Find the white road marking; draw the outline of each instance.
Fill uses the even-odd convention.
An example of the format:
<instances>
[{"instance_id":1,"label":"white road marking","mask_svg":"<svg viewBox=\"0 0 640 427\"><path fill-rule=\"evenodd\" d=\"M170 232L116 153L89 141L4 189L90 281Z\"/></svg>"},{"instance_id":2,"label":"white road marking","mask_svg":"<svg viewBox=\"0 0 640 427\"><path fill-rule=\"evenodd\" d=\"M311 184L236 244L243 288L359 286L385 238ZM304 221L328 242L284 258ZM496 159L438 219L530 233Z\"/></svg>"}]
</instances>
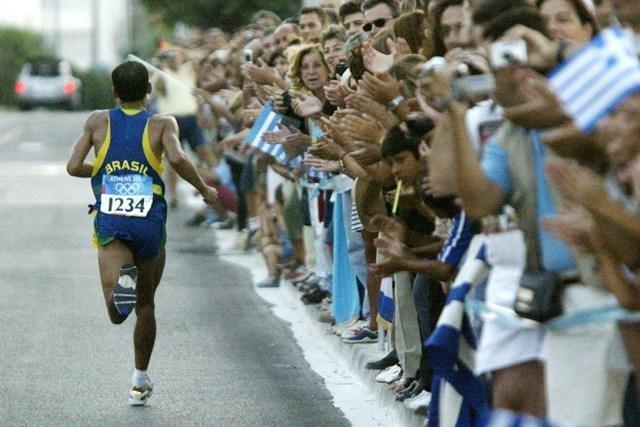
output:
<instances>
[{"instance_id":1,"label":"white road marking","mask_svg":"<svg viewBox=\"0 0 640 427\"><path fill-rule=\"evenodd\" d=\"M21 129L17 128L12 128L5 132L1 132L0 135L0 145L1 145L10 141L14 139L17 139L21 133Z\"/></svg>"},{"instance_id":2,"label":"white road marking","mask_svg":"<svg viewBox=\"0 0 640 427\"><path fill-rule=\"evenodd\" d=\"M70 177L66 172L66 165L60 162L20 161L1 161L0 166L0 204L7 205L46 205L50 206L73 205L86 205L94 200L89 180Z\"/></svg>"},{"instance_id":3,"label":"white road marking","mask_svg":"<svg viewBox=\"0 0 640 427\"><path fill-rule=\"evenodd\" d=\"M44 144L43 142L35 141L31 141L27 142L23 142L18 145L18 149L21 151L25 152L32 153L40 152L44 150Z\"/></svg>"}]
</instances>

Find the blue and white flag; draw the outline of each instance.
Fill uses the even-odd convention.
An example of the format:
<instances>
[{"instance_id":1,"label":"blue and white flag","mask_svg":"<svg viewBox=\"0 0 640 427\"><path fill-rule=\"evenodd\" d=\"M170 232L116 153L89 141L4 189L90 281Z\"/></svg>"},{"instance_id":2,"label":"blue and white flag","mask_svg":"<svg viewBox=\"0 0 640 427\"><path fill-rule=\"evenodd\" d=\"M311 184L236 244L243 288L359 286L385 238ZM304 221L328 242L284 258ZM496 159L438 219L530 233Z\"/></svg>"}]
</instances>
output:
<instances>
[{"instance_id":1,"label":"blue and white flag","mask_svg":"<svg viewBox=\"0 0 640 427\"><path fill-rule=\"evenodd\" d=\"M385 330L389 330L393 323L395 308L393 288L393 277L384 277L381 282L380 290L377 309L378 307L377 321Z\"/></svg>"},{"instance_id":2,"label":"blue and white flag","mask_svg":"<svg viewBox=\"0 0 640 427\"><path fill-rule=\"evenodd\" d=\"M277 127L283 118L273 110L271 103L266 103L246 138L247 143L272 156L280 163L286 163L288 159L282 144L270 144L263 140L263 135L266 132L272 132L277 130Z\"/></svg>"},{"instance_id":3,"label":"blue and white flag","mask_svg":"<svg viewBox=\"0 0 640 427\"><path fill-rule=\"evenodd\" d=\"M550 85L564 107L573 119L578 129L584 133L592 132L604 118L613 111L628 97L640 91L640 64L632 41L627 32L617 27L604 30L589 43L556 68L550 75Z\"/></svg>"},{"instance_id":4,"label":"blue and white flag","mask_svg":"<svg viewBox=\"0 0 640 427\"><path fill-rule=\"evenodd\" d=\"M434 370L431 403L429 407L429 427L471 427L484 426L490 415L489 400L487 388L483 381L474 375L476 340L470 321L465 309L465 299L471 288L486 279L489 269L485 259L485 248L482 235L477 235L471 243L467 258L454 282L448 295L445 306L434 331L425 343L426 354Z\"/></svg>"}]
</instances>

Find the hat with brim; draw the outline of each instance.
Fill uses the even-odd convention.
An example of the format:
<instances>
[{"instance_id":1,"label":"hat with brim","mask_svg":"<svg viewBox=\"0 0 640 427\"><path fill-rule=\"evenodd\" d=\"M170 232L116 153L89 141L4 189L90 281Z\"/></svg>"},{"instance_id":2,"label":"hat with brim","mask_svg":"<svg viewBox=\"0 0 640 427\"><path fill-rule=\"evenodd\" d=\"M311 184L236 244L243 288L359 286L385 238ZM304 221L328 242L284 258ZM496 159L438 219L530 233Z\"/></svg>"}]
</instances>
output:
<instances>
[{"instance_id":1,"label":"hat with brim","mask_svg":"<svg viewBox=\"0 0 640 427\"><path fill-rule=\"evenodd\" d=\"M374 223L373 218L377 215L387 215L386 209L382 193L382 184L368 179L357 178L352 189L353 198L360 221L366 230L370 232L376 232L380 231L378 226Z\"/></svg>"}]
</instances>

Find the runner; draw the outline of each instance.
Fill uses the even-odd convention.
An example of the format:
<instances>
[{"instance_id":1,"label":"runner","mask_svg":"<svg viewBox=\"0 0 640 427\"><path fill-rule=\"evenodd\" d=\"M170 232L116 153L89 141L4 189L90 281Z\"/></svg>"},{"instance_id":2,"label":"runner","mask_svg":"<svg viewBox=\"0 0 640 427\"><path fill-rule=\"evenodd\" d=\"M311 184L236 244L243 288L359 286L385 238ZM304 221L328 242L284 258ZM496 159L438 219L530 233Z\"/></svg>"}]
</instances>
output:
<instances>
[{"instance_id":1,"label":"runner","mask_svg":"<svg viewBox=\"0 0 640 427\"><path fill-rule=\"evenodd\" d=\"M176 120L170 116L153 115L145 110L146 95L151 92L148 71L140 63L128 61L115 68L112 73L113 93L120 101L120 108L93 112L86 121L83 132L75 145L67 166L68 173L75 177L90 178L96 201L89 209L97 212L94 225L102 287L109 317L114 324L122 323L135 307L137 317L134 333L135 370L132 379L129 404L135 406L144 405L152 394L153 386L146 373L155 339L154 295L163 273L165 258L167 204L163 196L165 187L161 177L163 170L161 159L165 153L171 165L179 175L194 186L201 194L205 202L210 205L216 201L217 193L215 189L206 185L181 148ZM97 158L93 164L84 161L92 147Z\"/></svg>"}]
</instances>

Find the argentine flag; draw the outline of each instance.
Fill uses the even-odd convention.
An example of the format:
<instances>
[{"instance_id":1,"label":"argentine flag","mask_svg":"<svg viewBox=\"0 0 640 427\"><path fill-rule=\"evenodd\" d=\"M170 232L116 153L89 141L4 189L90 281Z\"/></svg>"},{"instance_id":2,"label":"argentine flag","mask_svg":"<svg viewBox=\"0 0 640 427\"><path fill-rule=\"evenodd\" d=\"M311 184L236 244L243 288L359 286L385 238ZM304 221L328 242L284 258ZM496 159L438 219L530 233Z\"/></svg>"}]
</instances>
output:
<instances>
[{"instance_id":1,"label":"argentine flag","mask_svg":"<svg viewBox=\"0 0 640 427\"><path fill-rule=\"evenodd\" d=\"M484 235L477 235L472 241L465 261L449 292L445 306L434 331L425 343L425 350L434 370L431 404L429 408L429 427L475 427L485 425L490 414L489 401L487 390L482 380L473 375L476 344L476 339L465 309L465 299L469 291L488 276L489 268L485 260L485 247L483 243Z\"/></svg>"},{"instance_id":2,"label":"argentine flag","mask_svg":"<svg viewBox=\"0 0 640 427\"><path fill-rule=\"evenodd\" d=\"M625 30L617 27L604 30L552 72L549 77L551 87L565 109L573 119L578 129L584 133L592 132L604 118L613 111L628 97L640 91L640 66L633 40Z\"/></svg>"},{"instance_id":3,"label":"argentine flag","mask_svg":"<svg viewBox=\"0 0 640 427\"><path fill-rule=\"evenodd\" d=\"M282 144L270 144L263 140L263 135L266 132L272 132L277 130L277 126L283 118L273 110L271 103L266 103L246 138L247 143L272 156L280 163L286 163L288 159Z\"/></svg>"}]
</instances>

